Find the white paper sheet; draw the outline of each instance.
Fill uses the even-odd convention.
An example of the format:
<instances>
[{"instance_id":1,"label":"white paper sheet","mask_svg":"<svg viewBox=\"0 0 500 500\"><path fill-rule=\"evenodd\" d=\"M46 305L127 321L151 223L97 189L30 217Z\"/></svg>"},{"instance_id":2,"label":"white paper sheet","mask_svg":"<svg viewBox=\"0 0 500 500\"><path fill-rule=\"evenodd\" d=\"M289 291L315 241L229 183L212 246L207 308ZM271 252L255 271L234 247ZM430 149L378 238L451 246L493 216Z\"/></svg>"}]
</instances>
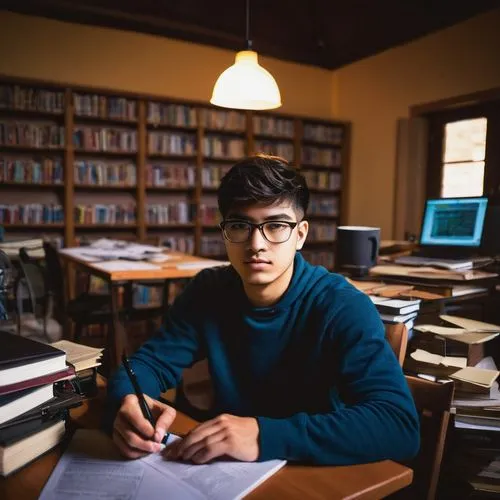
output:
<instances>
[{"instance_id":1,"label":"white paper sheet","mask_svg":"<svg viewBox=\"0 0 500 500\"><path fill-rule=\"evenodd\" d=\"M112 261L98 262L93 264L93 267L101 270L110 272L114 271L118 271L151 270L158 270L162 267L150 263L139 261L115 260L110 260Z\"/></svg>"},{"instance_id":2,"label":"white paper sheet","mask_svg":"<svg viewBox=\"0 0 500 500\"><path fill-rule=\"evenodd\" d=\"M161 453L152 454L140 460L128 461L120 458L111 440L100 431L79 429L75 433L69 447L57 464L43 490L39 500L104 500L163 500L167 499L184 500L235 500L241 498L285 465L285 461L277 460L255 463L216 461L206 465L196 465L166 460ZM179 438L171 435L169 442Z\"/></svg>"}]
</instances>

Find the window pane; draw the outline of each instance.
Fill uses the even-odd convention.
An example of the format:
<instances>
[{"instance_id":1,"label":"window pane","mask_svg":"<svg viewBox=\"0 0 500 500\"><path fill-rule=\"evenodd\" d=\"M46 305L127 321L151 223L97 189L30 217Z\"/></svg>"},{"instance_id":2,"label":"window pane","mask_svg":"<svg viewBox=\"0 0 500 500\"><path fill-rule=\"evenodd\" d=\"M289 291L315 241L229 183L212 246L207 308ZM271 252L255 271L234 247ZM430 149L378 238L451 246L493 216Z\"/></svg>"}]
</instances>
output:
<instances>
[{"instance_id":1,"label":"window pane","mask_svg":"<svg viewBox=\"0 0 500 500\"><path fill-rule=\"evenodd\" d=\"M486 118L475 118L477 119L464 120L447 123L445 129L444 162L481 161L485 159L487 120Z\"/></svg>"},{"instance_id":2,"label":"window pane","mask_svg":"<svg viewBox=\"0 0 500 500\"><path fill-rule=\"evenodd\" d=\"M443 175L441 189L441 197L452 197L479 196L483 195L484 167L484 161L478 162L456 163L443 165Z\"/></svg>"}]
</instances>

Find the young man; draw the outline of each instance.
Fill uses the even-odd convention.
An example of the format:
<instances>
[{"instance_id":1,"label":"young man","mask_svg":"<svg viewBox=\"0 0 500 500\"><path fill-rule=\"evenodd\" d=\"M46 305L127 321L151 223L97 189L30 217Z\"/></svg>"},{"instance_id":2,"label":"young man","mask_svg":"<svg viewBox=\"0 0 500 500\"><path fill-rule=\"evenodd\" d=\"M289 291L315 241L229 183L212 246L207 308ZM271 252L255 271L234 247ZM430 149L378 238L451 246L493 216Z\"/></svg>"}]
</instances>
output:
<instances>
[{"instance_id":1,"label":"young man","mask_svg":"<svg viewBox=\"0 0 500 500\"><path fill-rule=\"evenodd\" d=\"M317 464L353 464L387 459L404 460L416 455L419 445L419 424L413 401L397 359L385 339L384 327L372 302L340 276L306 262L298 251L303 247L308 231L306 216L309 194L305 178L279 158L256 156L239 162L223 177L218 193L222 232L231 265L201 271L189 284L170 309L166 323L160 332L141 347L131 358L131 363L156 419L155 429L144 419L124 369L120 369L109 382L108 428L122 454L132 459L159 450L161 440L175 417L175 410L156 400L160 393L179 384L183 369L207 357L214 388L216 417L199 425L169 451L170 458L202 463L224 455L245 462L278 458Z\"/></svg>"}]
</instances>

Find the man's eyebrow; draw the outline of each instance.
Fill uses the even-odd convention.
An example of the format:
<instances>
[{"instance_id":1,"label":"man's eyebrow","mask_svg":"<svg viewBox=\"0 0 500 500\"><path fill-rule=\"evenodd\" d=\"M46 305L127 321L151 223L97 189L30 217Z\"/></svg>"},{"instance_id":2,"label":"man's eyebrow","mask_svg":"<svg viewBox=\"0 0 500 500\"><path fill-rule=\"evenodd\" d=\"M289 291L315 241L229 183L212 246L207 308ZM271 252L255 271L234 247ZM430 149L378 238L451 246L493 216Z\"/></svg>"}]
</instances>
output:
<instances>
[{"instance_id":1,"label":"man's eyebrow","mask_svg":"<svg viewBox=\"0 0 500 500\"><path fill-rule=\"evenodd\" d=\"M263 221L278 221L282 220L287 221L292 221L293 219L291 216L285 213L280 213L278 214L274 214L264 218ZM229 213L227 219L235 220L234 219L245 221L253 222L256 220L243 214L235 213Z\"/></svg>"}]
</instances>

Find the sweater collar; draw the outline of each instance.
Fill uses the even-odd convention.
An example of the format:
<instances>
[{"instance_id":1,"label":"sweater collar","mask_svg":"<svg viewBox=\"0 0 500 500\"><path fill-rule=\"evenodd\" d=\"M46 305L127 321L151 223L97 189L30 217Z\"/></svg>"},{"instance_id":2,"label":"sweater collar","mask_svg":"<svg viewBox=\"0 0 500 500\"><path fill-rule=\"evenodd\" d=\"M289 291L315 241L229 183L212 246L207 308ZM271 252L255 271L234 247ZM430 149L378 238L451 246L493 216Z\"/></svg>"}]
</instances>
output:
<instances>
[{"instance_id":1,"label":"sweater collar","mask_svg":"<svg viewBox=\"0 0 500 500\"><path fill-rule=\"evenodd\" d=\"M257 307L251 304L244 290L241 280L238 275L241 292L243 296L243 303L248 311L254 313L268 315L273 315L284 309L289 308L296 300L304 290L304 279L313 267L308 263L305 260L299 252L295 254L293 266L294 267L292 276L288 288L278 302L270 306L261 307Z\"/></svg>"}]
</instances>

